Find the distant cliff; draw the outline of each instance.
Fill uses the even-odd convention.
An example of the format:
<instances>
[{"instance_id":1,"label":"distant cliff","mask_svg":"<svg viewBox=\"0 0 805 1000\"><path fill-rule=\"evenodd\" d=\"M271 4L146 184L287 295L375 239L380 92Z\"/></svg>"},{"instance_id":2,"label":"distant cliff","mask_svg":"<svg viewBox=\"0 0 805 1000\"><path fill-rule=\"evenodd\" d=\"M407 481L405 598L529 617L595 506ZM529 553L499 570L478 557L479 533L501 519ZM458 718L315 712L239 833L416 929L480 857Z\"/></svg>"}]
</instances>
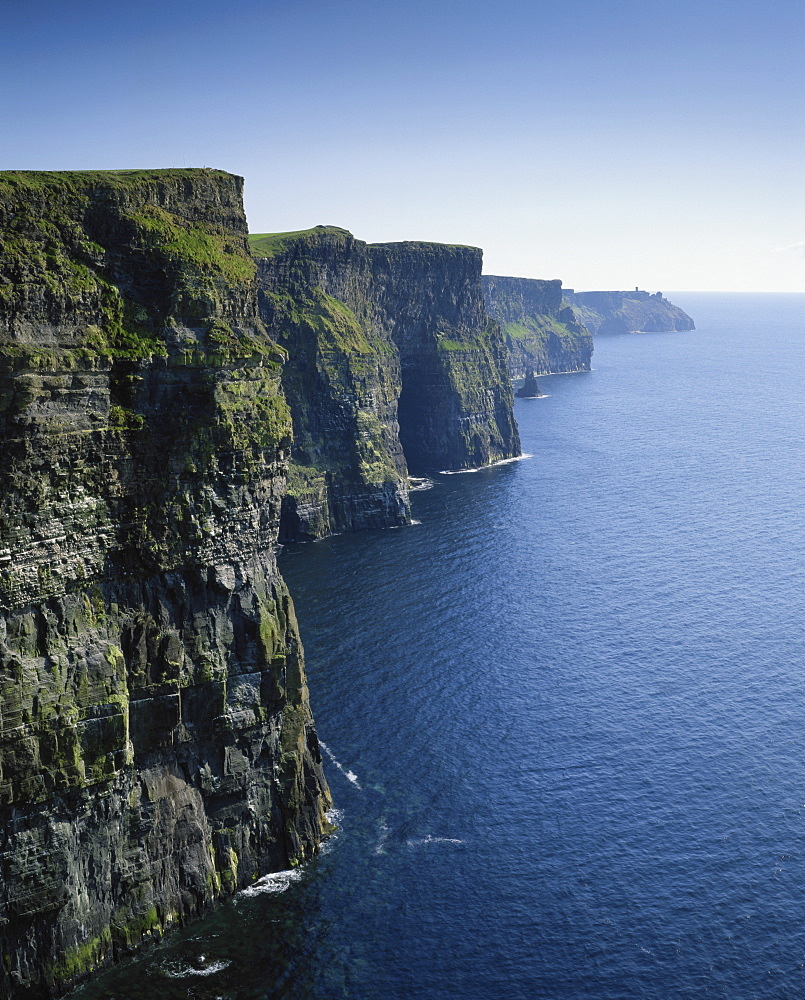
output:
<instances>
[{"instance_id":1,"label":"distant cliff","mask_svg":"<svg viewBox=\"0 0 805 1000\"><path fill-rule=\"evenodd\" d=\"M501 325L507 348L509 373L514 378L525 377L529 371L541 374L564 372L589 371L593 345L590 332L579 320L573 309L563 303L562 281L484 275L482 279L486 309L489 315Z\"/></svg>"},{"instance_id":2,"label":"distant cliff","mask_svg":"<svg viewBox=\"0 0 805 1000\"><path fill-rule=\"evenodd\" d=\"M282 351L267 337L257 309L255 266L248 249L240 179L215 170L56 174L0 173L0 868L0 994L8 998L62 990L77 976L152 937L271 870L299 863L313 853L326 827L328 797L308 703L302 654L292 603L273 558L292 429L280 382Z\"/></svg>"},{"instance_id":3,"label":"distant cliff","mask_svg":"<svg viewBox=\"0 0 805 1000\"><path fill-rule=\"evenodd\" d=\"M471 247L405 242L370 245L376 303L391 319L391 334L400 355L402 380L399 413L401 439L409 466L454 469L476 467L520 454L519 434L513 414L512 390L507 372L506 348L498 327L485 313L481 280L482 251Z\"/></svg>"},{"instance_id":4,"label":"distant cliff","mask_svg":"<svg viewBox=\"0 0 805 1000\"><path fill-rule=\"evenodd\" d=\"M408 522L408 467L457 469L474 467L519 454L519 439L512 411L512 392L506 375L504 346L497 327L484 314L480 280L481 252L473 248L420 243L369 245L334 227L321 226L311 230L249 237L258 265L261 314L272 336L289 351L282 379L293 416L294 438L288 490L283 509L283 538L310 538L337 531Z\"/></svg>"},{"instance_id":5,"label":"distant cliff","mask_svg":"<svg viewBox=\"0 0 805 1000\"><path fill-rule=\"evenodd\" d=\"M388 319L376 307L373 298L371 265L365 244L336 227L319 227L315 230L249 238L258 263L260 310L270 333L289 352L282 379L293 417L294 439L281 530L281 538L317 537L339 531L398 525L410 522L407 468L399 436L397 412L401 381L399 357L390 334Z\"/></svg>"},{"instance_id":6,"label":"distant cliff","mask_svg":"<svg viewBox=\"0 0 805 1000\"><path fill-rule=\"evenodd\" d=\"M660 292L653 294L635 289L634 291L605 291L577 292L567 288L564 293L564 300L574 311L580 320L596 335L642 332L686 331L695 329L693 320L679 308L663 297Z\"/></svg>"}]
</instances>

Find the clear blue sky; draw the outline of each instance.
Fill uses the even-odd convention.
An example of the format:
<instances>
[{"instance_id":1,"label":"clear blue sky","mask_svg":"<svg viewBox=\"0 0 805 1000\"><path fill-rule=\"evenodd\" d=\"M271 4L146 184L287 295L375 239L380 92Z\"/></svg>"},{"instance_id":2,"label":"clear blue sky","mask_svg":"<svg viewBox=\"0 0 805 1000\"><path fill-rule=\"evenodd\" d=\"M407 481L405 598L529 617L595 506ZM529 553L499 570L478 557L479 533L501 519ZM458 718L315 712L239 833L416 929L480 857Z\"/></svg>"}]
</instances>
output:
<instances>
[{"instance_id":1,"label":"clear blue sky","mask_svg":"<svg viewBox=\"0 0 805 1000\"><path fill-rule=\"evenodd\" d=\"M65 169L210 165L246 176L246 210L252 232L298 229L321 223L341 225L367 241L422 239L482 246L486 272L561 279L575 288L616 288L805 291L805 7L801 1L738 2L533 0L264 0L128 0L0 0L0 168Z\"/></svg>"}]
</instances>

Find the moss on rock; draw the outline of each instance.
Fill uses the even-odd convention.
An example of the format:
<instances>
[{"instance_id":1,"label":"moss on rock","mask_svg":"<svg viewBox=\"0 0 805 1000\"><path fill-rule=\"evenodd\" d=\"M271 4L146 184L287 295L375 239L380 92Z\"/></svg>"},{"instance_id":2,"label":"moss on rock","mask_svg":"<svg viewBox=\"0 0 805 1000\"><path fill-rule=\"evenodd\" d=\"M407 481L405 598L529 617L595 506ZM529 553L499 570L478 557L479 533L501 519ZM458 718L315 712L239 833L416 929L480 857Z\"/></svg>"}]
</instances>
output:
<instances>
[{"instance_id":1,"label":"moss on rock","mask_svg":"<svg viewBox=\"0 0 805 1000\"><path fill-rule=\"evenodd\" d=\"M284 351L268 336L257 310L254 262L248 250L239 179L213 170L52 174L0 173L0 598L0 820L7 830L0 852L0 953L8 957L0 974L0 994L15 998L61 989L100 964L158 935L258 876L313 853L325 832L328 797L310 714L296 621L274 557L291 435L290 413L280 385ZM216 831L228 830L226 854L216 852Z\"/></svg>"}]
</instances>

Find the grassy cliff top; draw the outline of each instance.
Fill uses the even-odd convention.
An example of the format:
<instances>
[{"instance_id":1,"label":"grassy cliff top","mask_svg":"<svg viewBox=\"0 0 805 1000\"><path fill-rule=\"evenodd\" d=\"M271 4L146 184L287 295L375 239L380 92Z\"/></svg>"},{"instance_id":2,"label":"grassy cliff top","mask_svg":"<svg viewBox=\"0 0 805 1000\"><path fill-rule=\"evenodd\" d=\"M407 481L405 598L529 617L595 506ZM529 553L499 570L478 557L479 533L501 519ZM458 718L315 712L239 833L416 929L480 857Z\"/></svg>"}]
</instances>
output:
<instances>
[{"instance_id":1,"label":"grassy cliff top","mask_svg":"<svg viewBox=\"0 0 805 1000\"><path fill-rule=\"evenodd\" d=\"M258 257L272 257L285 251L289 245L295 242L329 235L342 238L354 238L348 230L334 226L319 225L306 230L249 235L249 242L252 253ZM479 248L467 245L420 241L398 241L368 244L370 248L389 250L443 253L447 251L467 251L480 252Z\"/></svg>"},{"instance_id":2,"label":"grassy cliff top","mask_svg":"<svg viewBox=\"0 0 805 1000\"><path fill-rule=\"evenodd\" d=\"M246 221L242 206L242 178L221 171L182 168L155 170L38 172L34 171L0 171L0 344L51 342L54 338L65 349L102 353L117 352L165 353L165 331L189 328L207 331L213 339L238 339L233 329L258 326L253 290L255 263L248 250Z\"/></svg>"},{"instance_id":3,"label":"grassy cliff top","mask_svg":"<svg viewBox=\"0 0 805 1000\"><path fill-rule=\"evenodd\" d=\"M469 245L453 244L425 241L397 241L395 242L388 242L369 244L370 247L381 249L395 249L425 251L442 252L446 250L456 250L461 251L468 250L476 252L482 252L481 248L476 247Z\"/></svg>"},{"instance_id":4,"label":"grassy cliff top","mask_svg":"<svg viewBox=\"0 0 805 1000\"><path fill-rule=\"evenodd\" d=\"M529 277L496 275L484 273L481 278L486 282L493 282L509 283L513 285L520 283L525 283L525 287L531 284L538 285L562 285L562 279L555 278L553 279L546 279Z\"/></svg>"},{"instance_id":5,"label":"grassy cliff top","mask_svg":"<svg viewBox=\"0 0 805 1000\"><path fill-rule=\"evenodd\" d=\"M348 230L334 226L320 225L306 230L258 234L249 234L249 244L253 255L260 257L272 257L286 250L288 245L297 241L329 235L344 238L352 238L352 234Z\"/></svg>"},{"instance_id":6,"label":"grassy cliff top","mask_svg":"<svg viewBox=\"0 0 805 1000\"><path fill-rule=\"evenodd\" d=\"M210 168L162 168L156 169L104 170L58 171L30 171L22 170L0 171L0 186L19 187L30 189L42 189L60 186L78 189L103 185L122 189L135 187L145 182L156 180L197 180L201 177L232 177L227 172Z\"/></svg>"}]
</instances>

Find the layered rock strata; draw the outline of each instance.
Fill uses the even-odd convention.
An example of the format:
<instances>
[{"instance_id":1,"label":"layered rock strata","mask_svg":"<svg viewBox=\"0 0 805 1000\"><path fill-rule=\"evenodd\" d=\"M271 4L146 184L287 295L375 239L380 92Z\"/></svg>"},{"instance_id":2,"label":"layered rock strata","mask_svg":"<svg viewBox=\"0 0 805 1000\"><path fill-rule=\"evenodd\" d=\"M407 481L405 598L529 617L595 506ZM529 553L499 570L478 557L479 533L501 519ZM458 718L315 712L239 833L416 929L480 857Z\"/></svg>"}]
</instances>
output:
<instances>
[{"instance_id":1,"label":"layered rock strata","mask_svg":"<svg viewBox=\"0 0 805 1000\"><path fill-rule=\"evenodd\" d=\"M390 334L390 321L374 301L371 264L366 245L336 227L318 227L311 231L250 237L258 268L260 312L272 336L289 351L282 377L294 424L294 440L281 527L282 540L314 538L337 532L410 523L407 468L399 438L398 403L401 382L399 357Z\"/></svg>"},{"instance_id":2,"label":"layered rock strata","mask_svg":"<svg viewBox=\"0 0 805 1000\"><path fill-rule=\"evenodd\" d=\"M0 175L0 685L0 994L16 998L57 993L86 971L146 941L269 871L299 863L313 853L326 828L327 791L307 696L303 659L292 605L274 558L292 425L280 385L281 351L267 336L258 315L254 264L248 251L240 179L215 171L183 171Z\"/></svg>"},{"instance_id":3,"label":"layered rock strata","mask_svg":"<svg viewBox=\"0 0 805 1000\"><path fill-rule=\"evenodd\" d=\"M656 332L689 331L695 329L693 320L680 308L674 305L659 292L652 294L636 289L632 291L603 291L577 292L567 288L563 298L594 335L616 334L642 332Z\"/></svg>"},{"instance_id":4,"label":"layered rock strata","mask_svg":"<svg viewBox=\"0 0 805 1000\"><path fill-rule=\"evenodd\" d=\"M342 229L321 226L309 231L251 236L250 242L258 263L261 314L272 336L289 351L283 379L293 416L294 441L288 494L283 511L283 537L314 538L335 531L402 524L409 520L407 467L458 469L479 466L519 454L519 439L512 411L512 396L505 365L505 348L497 326L485 315L480 281L481 251L473 248L421 243L367 245Z\"/></svg>"},{"instance_id":5,"label":"layered rock strata","mask_svg":"<svg viewBox=\"0 0 805 1000\"><path fill-rule=\"evenodd\" d=\"M562 281L484 275L482 279L486 310L501 326L507 347L509 372L512 378L524 378L530 370L539 374L567 372L589 371L593 346L591 332L580 322L572 309L563 302Z\"/></svg>"},{"instance_id":6,"label":"layered rock strata","mask_svg":"<svg viewBox=\"0 0 805 1000\"><path fill-rule=\"evenodd\" d=\"M400 356L402 385L399 403L400 437L407 461L412 468L464 469L481 466L520 455L519 433L513 414L513 401L505 345L498 324L486 316L481 281L482 251L473 247L411 242L370 245L376 303L391 320L391 334Z\"/></svg>"}]
</instances>

